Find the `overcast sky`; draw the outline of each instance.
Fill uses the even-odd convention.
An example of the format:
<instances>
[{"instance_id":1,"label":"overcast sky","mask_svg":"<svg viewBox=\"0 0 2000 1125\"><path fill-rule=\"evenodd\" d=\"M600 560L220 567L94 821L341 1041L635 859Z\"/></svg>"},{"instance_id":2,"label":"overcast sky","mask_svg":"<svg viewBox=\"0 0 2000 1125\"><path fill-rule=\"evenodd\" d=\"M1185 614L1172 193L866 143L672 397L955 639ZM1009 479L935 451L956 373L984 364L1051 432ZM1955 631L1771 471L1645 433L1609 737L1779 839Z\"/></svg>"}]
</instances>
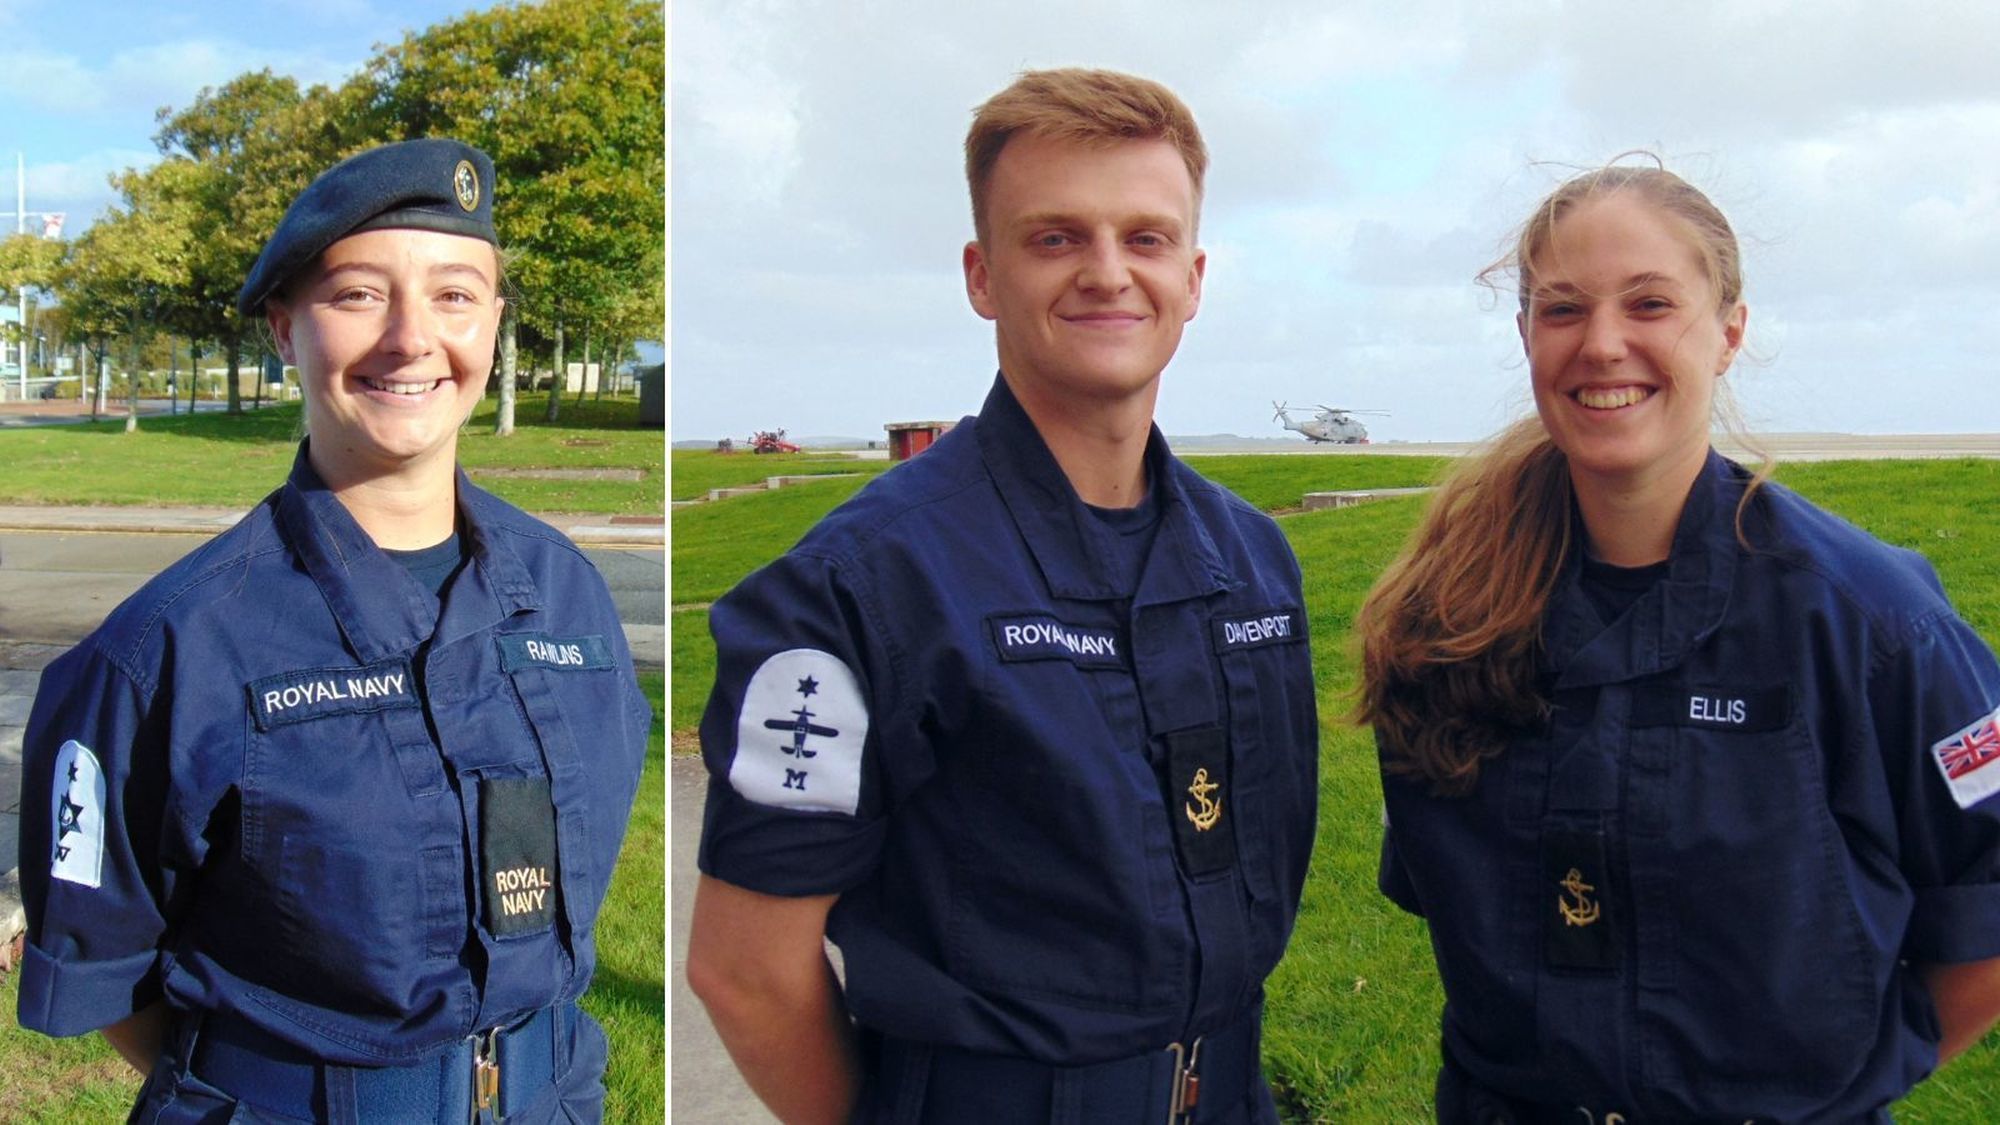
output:
<instances>
[{"instance_id":1,"label":"overcast sky","mask_svg":"<svg viewBox=\"0 0 2000 1125\"><path fill-rule=\"evenodd\" d=\"M1203 304L1165 378L1158 419L1168 434L1276 435L1271 400L1390 410L1370 423L1377 440L1458 440L1486 435L1529 406L1511 310L1471 281L1565 170L1649 147L1716 199L1744 239L1752 353L1730 376L1750 426L1766 431L1955 432L2000 430L2000 65L2000 5L1843 0L1690 2L1639 9L1623 3L1368 1L934 4L907 0L681 0L672 7L672 437L705 439L783 425L793 434L881 437L884 421L957 417L976 408L994 369L991 328L965 305L958 255L971 230L960 153L972 108L1025 67L1092 65L1132 71L1168 83L1193 107L1213 154L1201 234L1210 258Z\"/></svg>"},{"instance_id":2,"label":"overcast sky","mask_svg":"<svg viewBox=\"0 0 2000 1125\"><path fill-rule=\"evenodd\" d=\"M245 72L267 67L306 84L336 84L361 68L377 43L399 43L405 31L426 27L490 4L424 0L258 0L254 3L181 0L175 2L0 0L0 213L0 232L14 230L17 153L26 165L27 212L66 212L65 237L77 234L115 198L107 176L127 168L148 166L160 157L152 142L159 107L186 108L202 88L218 86Z\"/></svg>"}]
</instances>

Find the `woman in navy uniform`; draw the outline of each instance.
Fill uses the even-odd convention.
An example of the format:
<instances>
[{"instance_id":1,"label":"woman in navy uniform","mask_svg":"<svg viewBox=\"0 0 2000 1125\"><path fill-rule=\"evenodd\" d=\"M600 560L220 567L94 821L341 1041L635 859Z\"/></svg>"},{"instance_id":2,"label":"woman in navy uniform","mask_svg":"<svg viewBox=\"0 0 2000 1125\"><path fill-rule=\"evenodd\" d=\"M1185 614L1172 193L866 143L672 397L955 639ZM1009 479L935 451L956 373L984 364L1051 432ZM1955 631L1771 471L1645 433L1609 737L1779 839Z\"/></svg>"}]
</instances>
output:
<instances>
[{"instance_id":1,"label":"woman in navy uniform","mask_svg":"<svg viewBox=\"0 0 2000 1125\"><path fill-rule=\"evenodd\" d=\"M1954 613L1930 566L1914 552L1890 547L1713 452L1709 434L1721 380L1741 346L1746 320L1737 244L1727 221L1702 193L1660 168L1614 165L1567 182L1534 212L1508 265L1518 271L1519 322L1538 410L1453 474L1363 610L1363 714L1377 730L1387 808L1380 887L1397 904L1427 919L1446 996L1437 1110L1442 1122L1887 1121L1886 1106L1990 1027L2000 1006L2000 732L2000 671L1984 642Z\"/></svg>"},{"instance_id":2,"label":"woman in navy uniform","mask_svg":"<svg viewBox=\"0 0 2000 1125\"><path fill-rule=\"evenodd\" d=\"M294 201L237 298L243 315L267 317L278 351L301 372L309 430L287 481L236 526L157 576L45 673L25 737L20 869L31 926L18 1003L22 1025L59 1036L99 1029L147 1079L133 1113L136 1121L576 1121L601 1116L605 1036L575 1005L595 966L591 932L636 791L648 719L608 591L589 561L558 533L471 485L455 467L456 432L487 385L502 300L489 158L463 143L433 138L366 150L323 174Z\"/></svg>"}]
</instances>

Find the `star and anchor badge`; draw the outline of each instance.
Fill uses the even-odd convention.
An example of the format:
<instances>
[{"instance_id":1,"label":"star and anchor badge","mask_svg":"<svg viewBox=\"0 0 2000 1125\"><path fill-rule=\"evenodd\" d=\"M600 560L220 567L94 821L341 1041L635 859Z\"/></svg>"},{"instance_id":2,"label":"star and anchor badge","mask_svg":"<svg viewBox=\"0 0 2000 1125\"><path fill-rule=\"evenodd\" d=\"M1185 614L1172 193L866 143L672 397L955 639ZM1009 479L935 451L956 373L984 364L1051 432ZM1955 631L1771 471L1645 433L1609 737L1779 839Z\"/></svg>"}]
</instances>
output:
<instances>
[{"instance_id":1,"label":"star and anchor badge","mask_svg":"<svg viewBox=\"0 0 2000 1125\"><path fill-rule=\"evenodd\" d=\"M97 757L78 741L68 740L59 748L54 765L54 779L49 806L54 831L50 846L50 877L92 888L101 886L107 801L107 782Z\"/></svg>"}]
</instances>

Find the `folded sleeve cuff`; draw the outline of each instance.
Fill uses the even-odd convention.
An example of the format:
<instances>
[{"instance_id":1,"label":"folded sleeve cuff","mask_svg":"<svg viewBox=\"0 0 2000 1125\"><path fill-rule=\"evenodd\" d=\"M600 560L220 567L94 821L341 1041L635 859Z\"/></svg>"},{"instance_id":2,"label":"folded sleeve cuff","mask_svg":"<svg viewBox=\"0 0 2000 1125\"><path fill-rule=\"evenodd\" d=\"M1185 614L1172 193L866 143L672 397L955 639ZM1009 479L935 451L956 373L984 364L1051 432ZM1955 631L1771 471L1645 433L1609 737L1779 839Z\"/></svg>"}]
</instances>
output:
<instances>
[{"instance_id":1,"label":"folded sleeve cuff","mask_svg":"<svg viewBox=\"0 0 2000 1125\"><path fill-rule=\"evenodd\" d=\"M20 985L17 1009L20 1026L54 1036L71 1036L93 1031L122 1020L152 1001L148 991L157 992L150 980L157 954L150 950L123 958L82 962L61 962L31 943L27 945L20 969Z\"/></svg>"},{"instance_id":2,"label":"folded sleeve cuff","mask_svg":"<svg viewBox=\"0 0 2000 1125\"><path fill-rule=\"evenodd\" d=\"M877 866L887 831L886 822L862 820L836 813L784 813L763 809L733 793L726 782L711 780L705 827L697 857L699 870L713 877L759 893L791 897L843 893L866 880Z\"/></svg>"},{"instance_id":3,"label":"folded sleeve cuff","mask_svg":"<svg viewBox=\"0 0 2000 1125\"><path fill-rule=\"evenodd\" d=\"M1919 888L1905 945L1905 956L1914 963L1961 963L2000 957L2000 882Z\"/></svg>"}]
</instances>

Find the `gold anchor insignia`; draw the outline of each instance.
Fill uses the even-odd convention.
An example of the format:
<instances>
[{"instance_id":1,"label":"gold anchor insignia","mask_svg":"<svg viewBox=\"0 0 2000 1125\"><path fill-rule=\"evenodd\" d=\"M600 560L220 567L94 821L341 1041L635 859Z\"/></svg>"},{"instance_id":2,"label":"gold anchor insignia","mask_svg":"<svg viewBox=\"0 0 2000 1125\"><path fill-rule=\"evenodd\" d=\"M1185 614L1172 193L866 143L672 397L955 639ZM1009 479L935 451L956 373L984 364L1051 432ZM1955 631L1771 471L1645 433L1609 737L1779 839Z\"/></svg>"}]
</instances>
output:
<instances>
[{"instance_id":1,"label":"gold anchor insignia","mask_svg":"<svg viewBox=\"0 0 2000 1125\"><path fill-rule=\"evenodd\" d=\"M1184 812L1198 831L1206 831L1214 827L1220 818L1222 807L1220 800L1211 800L1208 795L1220 788L1218 783L1209 782L1207 769L1199 768L1188 788L1188 792L1200 805L1199 811L1192 805L1184 805Z\"/></svg>"},{"instance_id":2,"label":"gold anchor insignia","mask_svg":"<svg viewBox=\"0 0 2000 1125\"><path fill-rule=\"evenodd\" d=\"M1572 867L1559 885L1575 900L1575 905L1560 896L1558 902L1559 909L1567 925L1585 927L1598 921L1601 913L1601 904L1588 898L1587 893L1596 889L1584 882L1578 869Z\"/></svg>"}]
</instances>

